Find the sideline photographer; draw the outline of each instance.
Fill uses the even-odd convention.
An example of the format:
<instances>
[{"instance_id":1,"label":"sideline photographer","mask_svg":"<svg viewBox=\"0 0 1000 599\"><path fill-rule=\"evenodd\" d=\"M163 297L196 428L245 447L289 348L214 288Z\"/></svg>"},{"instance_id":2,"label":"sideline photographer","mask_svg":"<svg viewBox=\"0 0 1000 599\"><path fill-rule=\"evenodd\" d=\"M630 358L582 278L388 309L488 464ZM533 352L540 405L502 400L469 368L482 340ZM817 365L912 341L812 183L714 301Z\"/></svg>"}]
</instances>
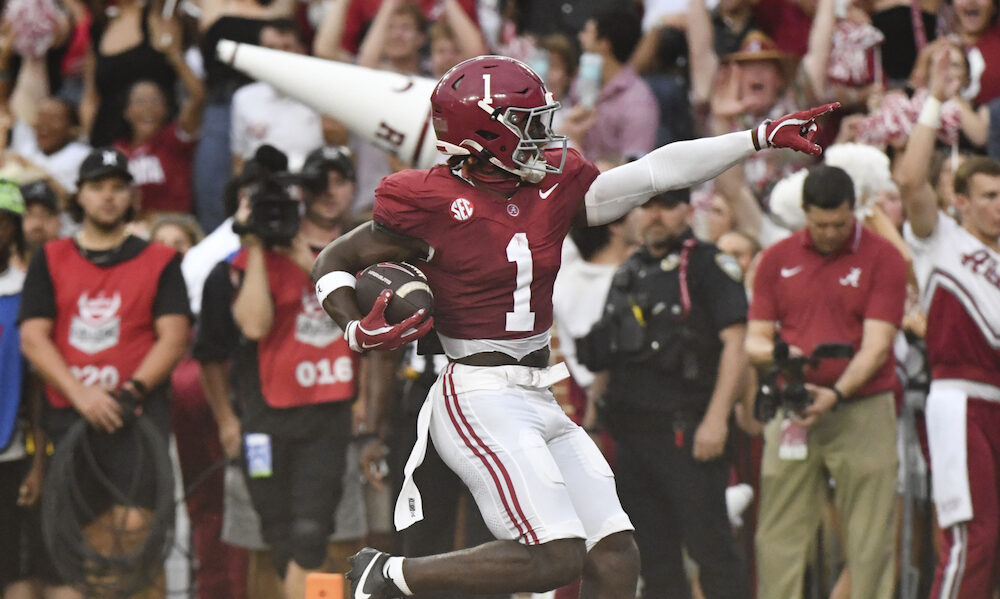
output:
<instances>
[{"instance_id":1,"label":"sideline photographer","mask_svg":"<svg viewBox=\"0 0 1000 599\"><path fill-rule=\"evenodd\" d=\"M347 155L333 148L321 148L309 156L301 174L293 177L277 173L266 178L251 197L250 216L241 230L243 247L232 260L232 266L241 276L232 306L232 317L245 340L255 346L255 374L243 372L237 393L244 405L241 422L248 490L261 520L262 532L284 584L284 595L289 598L303 597L306 574L320 570L326 561L328 539L333 531L333 515L339 501L348 445L352 438L352 404L359 391L359 356L350 350L340 330L318 304L309 274L316 252L343 233L353 195L353 168ZM302 195L301 203L290 196L289 189Z\"/></svg>"},{"instance_id":2,"label":"sideline photographer","mask_svg":"<svg viewBox=\"0 0 1000 599\"><path fill-rule=\"evenodd\" d=\"M789 358L811 356L822 343L843 342L853 347L853 359L824 359L807 368L797 404L808 403L796 411L781 410L766 426L757 539L758 597L789 597L801 595L807 553L822 515L821 500L828 475L834 479L836 509L842 523L847 564L851 574L852 598L891 599L895 582L896 490L897 474L896 431L893 392L899 390L890 349L902 319L906 288L906 267L902 256L891 244L863 227L854 217L854 187L850 177L838 167L820 166L811 169L802 187L806 227L764 251L757 269L745 347L752 363L763 370ZM774 341L778 330L788 347Z\"/></svg>"},{"instance_id":3,"label":"sideline photographer","mask_svg":"<svg viewBox=\"0 0 1000 599\"><path fill-rule=\"evenodd\" d=\"M743 346L747 305L740 266L715 246L695 239L689 226L689 191L685 189L656 195L640 209L637 224L644 244L615 272L602 318L586 336L576 341L578 360L592 371L608 369L608 384L598 416L616 442L615 473L620 498L636 528L636 539L642 556L641 573L646 597L689 597L692 591L683 567L682 546L699 566L701 586L707 599L738 599L750 597L745 566L737 554L726 508L725 494L729 476L728 421L732 406L749 370Z\"/></svg>"}]
</instances>

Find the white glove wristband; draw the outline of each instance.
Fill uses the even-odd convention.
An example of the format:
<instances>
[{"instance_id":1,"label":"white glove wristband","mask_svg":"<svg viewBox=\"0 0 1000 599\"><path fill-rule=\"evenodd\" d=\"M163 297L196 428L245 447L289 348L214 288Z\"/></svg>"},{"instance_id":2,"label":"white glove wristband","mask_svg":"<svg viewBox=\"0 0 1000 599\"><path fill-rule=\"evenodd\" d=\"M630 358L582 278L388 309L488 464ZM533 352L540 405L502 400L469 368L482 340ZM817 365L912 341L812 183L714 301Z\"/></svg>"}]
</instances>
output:
<instances>
[{"instance_id":1,"label":"white glove wristband","mask_svg":"<svg viewBox=\"0 0 1000 599\"><path fill-rule=\"evenodd\" d=\"M932 95L928 95L924 103L916 123L925 125L935 130L940 128L941 121L940 114L942 102Z\"/></svg>"},{"instance_id":2,"label":"white glove wristband","mask_svg":"<svg viewBox=\"0 0 1000 599\"><path fill-rule=\"evenodd\" d=\"M351 320L345 328L344 337L348 342L350 349L358 353L362 353L362 350L356 339L356 333L357 329L360 324L360 320Z\"/></svg>"},{"instance_id":3,"label":"white glove wristband","mask_svg":"<svg viewBox=\"0 0 1000 599\"><path fill-rule=\"evenodd\" d=\"M315 289L317 299L322 307L326 298L334 291L342 287L356 288L356 278L348 272L342 271L333 271L324 275L316 282Z\"/></svg>"}]
</instances>

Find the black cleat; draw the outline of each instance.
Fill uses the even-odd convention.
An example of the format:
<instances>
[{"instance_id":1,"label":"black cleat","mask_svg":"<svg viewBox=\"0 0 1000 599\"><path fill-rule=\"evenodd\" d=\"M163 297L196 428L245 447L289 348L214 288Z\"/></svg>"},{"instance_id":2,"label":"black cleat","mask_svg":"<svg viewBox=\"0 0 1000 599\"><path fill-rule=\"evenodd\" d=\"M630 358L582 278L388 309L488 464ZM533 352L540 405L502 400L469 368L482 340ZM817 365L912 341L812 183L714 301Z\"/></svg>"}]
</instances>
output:
<instances>
[{"instance_id":1,"label":"black cleat","mask_svg":"<svg viewBox=\"0 0 1000 599\"><path fill-rule=\"evenodd\" d=\"M391 556L385 553L372 548L366 547L348 559L352 569L346 574L351 583L349 599L398 599L405 596L399 589L384 573L385 564Z\"/></svg>"}]
</instances>

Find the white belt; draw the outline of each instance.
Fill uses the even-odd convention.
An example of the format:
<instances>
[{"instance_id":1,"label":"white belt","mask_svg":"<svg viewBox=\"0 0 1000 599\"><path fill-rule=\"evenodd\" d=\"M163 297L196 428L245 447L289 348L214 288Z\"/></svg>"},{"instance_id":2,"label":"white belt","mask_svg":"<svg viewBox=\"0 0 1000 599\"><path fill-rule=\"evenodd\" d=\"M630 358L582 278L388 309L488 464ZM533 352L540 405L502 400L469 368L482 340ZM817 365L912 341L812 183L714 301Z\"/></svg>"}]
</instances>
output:
<instances>
[{"instance_id":1,"label":"white belt","mask_svg":"<svg viewBox=\"0 0 1000 599\"><path fill-rule=\"evenodd\" d=\"M534 368L522 366L505 366L477 367L452 363L443 371L420 409L417 419L417 437L404 468L404 480L394 508L394 524L397 531L402 530L423 519L422 498L413 478L414 471L422 462L426 453L434 395L439 392L444 374L448 373L455 378L455 387L459 392L480 389L497 389L512 385L545 389L570 376L566 363L561 362L553 366L545 368Z\"/></svg>"}]
</instances>

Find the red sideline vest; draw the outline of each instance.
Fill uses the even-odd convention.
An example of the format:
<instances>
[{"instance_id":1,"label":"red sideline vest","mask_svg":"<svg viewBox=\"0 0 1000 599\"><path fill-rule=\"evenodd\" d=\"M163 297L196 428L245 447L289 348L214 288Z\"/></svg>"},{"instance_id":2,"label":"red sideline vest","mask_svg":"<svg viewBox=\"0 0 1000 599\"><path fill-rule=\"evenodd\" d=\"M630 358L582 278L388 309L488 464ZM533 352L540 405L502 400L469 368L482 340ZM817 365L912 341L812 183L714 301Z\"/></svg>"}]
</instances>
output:
<instances>
[{"instance_id":1,"label":"red sideline vest","mask_svg":"<svg viewBox=\"0 0 1000 599\"><path fill-rule=\"evenodd\" d=\"M358 354L351 351L342 331L318 303L311 278L299 266L283 255L268 250L265 255L270 290L274 303L274 322L267 336L258 342L258 358L262 392L266 402L271 408L286 408L354 399L357 390ZM246 252L242 249L234 258L232 264L242 271L246 269Z\"/></svg>"},{"instance_id":2,"label":"red sideline vest","mask_svg":"<svg viewBox=\"0 0 1000 599\"><path fill-rule=\"evenodd\" d=\"M153 242L134 258L109 267L96 266L82 256L70 237L46 244L44 250L55 295L56 315L53 326L53 341L76 378L85 384L115 388L130 378L156 341L153 308L161 273L176 253L173 249ZM53 387L46 385L48 400L54 408L70 407L70 402Z\"/></svg>"}]
</instances>

